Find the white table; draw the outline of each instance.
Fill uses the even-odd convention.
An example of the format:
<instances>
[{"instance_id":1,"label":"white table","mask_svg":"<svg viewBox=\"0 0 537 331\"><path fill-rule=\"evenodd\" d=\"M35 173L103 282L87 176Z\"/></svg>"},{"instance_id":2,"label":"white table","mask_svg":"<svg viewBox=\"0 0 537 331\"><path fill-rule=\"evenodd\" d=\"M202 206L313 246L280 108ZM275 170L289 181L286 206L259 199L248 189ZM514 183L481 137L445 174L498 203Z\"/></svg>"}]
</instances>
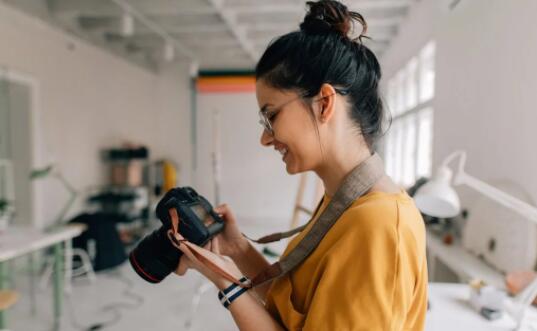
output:
<instances>
[{"instance_id":1,"label":"white table","mask_svg":"<svg viewBox=\"0 0 537 331\"><path fill-rule=\"evenodd\" d=\"M429 296L430 308L427 314L426 331L467 331L500 331L514 330L516 323L508 315L504 313L501 319L490 321L481 316L477 311L473 309L469 302L469 286L465 284L431 283L429 286ZM537 308L531 307L528 312L525 321L523 331L537 331Z\"/></svg>"},{"instance_id":2,"label":"white table","mask_svg":"<svg viewBox=\"0 0 537 331\"><path fill-rule=\"evenodd\" d=\"M504 288L504 276L502 273L486 263L481 259L467 251L463 248L459 240L455 240L451 245L445 245L440 237L429 230L427 232L427 244L428 266L431 283L435 281L436 269L438 262L442 263L458 276L460 282L468 282L474 279L479 279L483 280L488 284L500 288Z\"/></svg>"},{"instance_id":3,"label":"white table","mask_svg":"<svg viewBox=\"0 0 537 331\"><path fill-rule=\"evenodd\" d=\"M8 230L0 234L0 289L5 287L6 269L5 262L17 257L37 251L47 247L53 246L54 250L54 294L53 298L54 310L54 330L59 330L63 303L63 262L64 257L62 244L64 243L67 250L71 250L71 239L78 236L85 230L85 226L75 225L69 225L57 228L50 232L43 232L31 227L9 227ZM0 329L5 328L5 312L0 312ZM66 263L71 263L71 259L67 258ZM69 265L66 270L71 270Z\"/></svg>"}]
</instances>

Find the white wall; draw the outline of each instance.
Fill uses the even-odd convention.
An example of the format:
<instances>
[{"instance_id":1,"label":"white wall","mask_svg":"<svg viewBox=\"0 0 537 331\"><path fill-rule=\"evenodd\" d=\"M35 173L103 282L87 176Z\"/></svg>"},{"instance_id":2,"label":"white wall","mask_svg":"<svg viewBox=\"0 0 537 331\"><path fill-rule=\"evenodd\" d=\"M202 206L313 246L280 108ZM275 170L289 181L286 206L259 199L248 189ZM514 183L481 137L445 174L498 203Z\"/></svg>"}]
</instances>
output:
<instances>
[{"instance_id":1,"label":"white wall","mask_svg":"<svg viewBox=\"0 0 537 331\"><path fill-rule=\"evenodd\" d=\"M34 166L42 166L53 160L59 164L65 175L79 189L104 183L107 175L99 157L99 151L103 148L115 146L126 140L144 144L150 147L153 158L169 157L181 164L181 185L190 183L190 99L188 65L174 65L163 69L160 74L150 73L100 49L84 42L0 3L0 66L32 78L38 86L35 114L36 118L36 145L34 156ZM36 223L42 225L52 221L67 197L61 187L52 182L38 184Z\"/></svg>"},{"instance_id":2,"label":"white wall","mask_svg":"<svg viewBox=\"0 0 537 331\"><path fill-rule=\"evenodd\" d=\"M440 11L442 1L422 0L413 5L407 16L401 24L397 35L392 41L390 46L386 52L380 57L381 67L383 75L382 84L386 84L389 79L397 73L412 57L416 55L423 46L430 40L435 38L436 19Z\"/></svg>"},{"instance_id":3,"label":"white wall","mask_svg":"<svg viewBox=\"0 0 537 331\"><path fill-rule=\"evenodd\" d=\"M385 81L429 40L434 39L436 43L436 96L433 104L435 109L434 143L433 148L434 164L438 165L449 153L457 149L465 149L468 153L467 172L487 181L494 182L509 180L520 186L537 201L537 155L535 151L537 114L536 108L537 70L537 29L534 15L537 11L537 2L532 0L463 0L452 12L447 9L447 1L423 0L415 5L392 46L381 59L385 75ZM470 200L474 197L466 190L461 190Z\"/></svg>"},{"instance_id":4,"label":"white wall","mask_svg":"<svg viewBox=\"0 0 537 331\"><path fill-rule=\"evenodd\" d=\"M283 230L289 227L298 187L298 175L289 176L279 153L272 148L263 147L260 143L261 127L258 123L258 105L254 93L216 94L200 94L198 98L197 134L198 144L198 168L195 182L200 194L206 195L210 202L214 201L212 165L213 137L213 124L212 115L213 111L219 111L220 122L221 168L221 201L229 204L234 211L241 225L247 226L253 224L266 226L267 231ZM304 198L306 202L313 201L313 195Z\"/></svg>"}]
</instances>

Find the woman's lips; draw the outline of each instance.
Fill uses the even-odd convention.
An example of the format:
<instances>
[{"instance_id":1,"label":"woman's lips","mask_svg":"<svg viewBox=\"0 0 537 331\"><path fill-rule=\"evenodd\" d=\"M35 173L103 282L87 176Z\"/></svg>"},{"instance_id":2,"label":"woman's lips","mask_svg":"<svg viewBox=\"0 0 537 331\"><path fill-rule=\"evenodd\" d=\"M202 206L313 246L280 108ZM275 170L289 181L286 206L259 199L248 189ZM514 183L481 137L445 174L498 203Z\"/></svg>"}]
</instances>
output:
<instances>
[{"instance_id":1,"label":"woman's lips","mask_svg":"<svg viewBox=\"0 0 537 331\"><path fill-rule=\"evenodd\" d=\"M279 146L281 147L277 147L276 149L282 156L282 161L285 158L288 153L288 148L283 146Z\"/></svg>"}]
</instances>

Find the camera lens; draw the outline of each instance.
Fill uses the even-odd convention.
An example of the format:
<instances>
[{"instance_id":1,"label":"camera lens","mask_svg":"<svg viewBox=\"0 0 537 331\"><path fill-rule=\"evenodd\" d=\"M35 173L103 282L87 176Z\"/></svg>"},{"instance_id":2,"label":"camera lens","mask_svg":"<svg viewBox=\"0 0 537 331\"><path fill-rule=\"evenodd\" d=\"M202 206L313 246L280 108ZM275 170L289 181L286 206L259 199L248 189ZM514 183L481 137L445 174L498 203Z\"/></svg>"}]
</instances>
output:
<instances>
[{"instance_id":1,"label":"camera lens","mask_svg":"<svg viewBox=\"0 0 537 331\"><path fill-rule=\"evenodd\" d=\"M177 268L182 252L173 246L167 236L167 231L165 227L161 227L153 232L142 240L129 255L129 260L133 268L140 277L151 283L159 283L167 276Z\"/></svg>"}]
</instances>

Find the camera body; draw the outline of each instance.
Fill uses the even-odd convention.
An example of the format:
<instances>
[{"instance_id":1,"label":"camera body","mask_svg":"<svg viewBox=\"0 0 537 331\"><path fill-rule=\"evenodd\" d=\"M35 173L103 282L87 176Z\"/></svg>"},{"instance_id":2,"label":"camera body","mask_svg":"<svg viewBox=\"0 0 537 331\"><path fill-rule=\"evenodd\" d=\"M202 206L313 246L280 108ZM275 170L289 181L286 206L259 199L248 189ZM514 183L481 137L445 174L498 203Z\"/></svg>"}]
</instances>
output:
<instances>
[{"instance_id":1,"label":"camera body","mask_svg":"<svg viewBox=\"0 0 537 331\"><path fill-rule=\"evenodd\" d=\"M163 225L143 239L134 249L129 256L130 263L139 276L151 283L158 283L177 268L182 252L172 245L167 233L172 227L169 209L175 209L179 216L179 233L187 240L197 245L202 246L224 229L224 222L214 211L210 203L190 187L179 187L168 191L158 204L155 212Z\"/></svg>"},{"instance_id":2,"label":"camera body","mask_svg":"<svg viewBox=\"0 0 537 331\"><path fill-rule=\"evenodd\" d=\"M213 236L223 230L224 224L223 220L215 213L210 203L202 196L198 195L196 191L190 187L176 188L169 191L159 203L156 210L157 216L162 222L165 228L171 229L171 220L169 214L169 210L173 208L177 210L180 220L179 231L182 236L189 241L197 245L202 246L206 244Z\"/></svg>"}]
</instances>

